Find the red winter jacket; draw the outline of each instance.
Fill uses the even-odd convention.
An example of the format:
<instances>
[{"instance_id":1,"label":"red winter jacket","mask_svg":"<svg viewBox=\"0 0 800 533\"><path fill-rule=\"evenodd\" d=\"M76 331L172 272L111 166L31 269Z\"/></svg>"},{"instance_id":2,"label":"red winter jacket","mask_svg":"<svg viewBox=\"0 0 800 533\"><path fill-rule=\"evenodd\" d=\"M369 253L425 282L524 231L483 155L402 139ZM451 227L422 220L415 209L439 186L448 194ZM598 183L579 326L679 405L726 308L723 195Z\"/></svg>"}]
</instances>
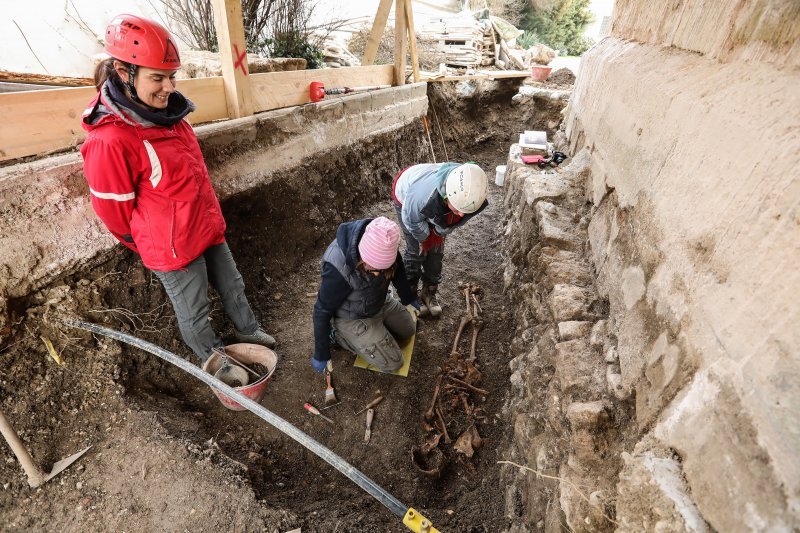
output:
<instances>
[{"instance_id":1,"label":"red winter jacket","mask_svg":"<svg viewBox=\"0 0 800 533\"><path fill-rule=\"evenodd\" d=\"M181 269L201 255L208 247L223 242L226 225L195 135L191 126L184 119L169 127L158 126L140 119L126 109L115 105L105 90L90 105L84 113L83 126L89 133L81 149L84 161L84 172L89 184L93 209L112 234L124 244L141 255L143 263L152 270L167 271Z\"/></svg>"}]
</instances>

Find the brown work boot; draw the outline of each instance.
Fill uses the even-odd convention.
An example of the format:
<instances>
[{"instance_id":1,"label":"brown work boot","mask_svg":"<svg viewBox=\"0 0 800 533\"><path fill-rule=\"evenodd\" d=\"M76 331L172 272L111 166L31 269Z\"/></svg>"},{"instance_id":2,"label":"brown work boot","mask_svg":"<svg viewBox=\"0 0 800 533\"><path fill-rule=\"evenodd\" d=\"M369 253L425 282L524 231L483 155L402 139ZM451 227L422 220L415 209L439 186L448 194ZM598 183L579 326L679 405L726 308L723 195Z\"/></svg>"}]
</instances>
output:
<instances>
[{"instance_id":1,"label":"brown work boot","mask_svg":"<svg viewBox=\"0 0 800 533\"><path fill-rule=\"evenodd\" d=\"M422 309L423 303L427 310L433 318L439 318L442 312L442 308L438 303L436 296L438 285L425 285L424 283L420 293L421 305L421 311L420 316L423 316Z\"/></svg>"}]
</instances>

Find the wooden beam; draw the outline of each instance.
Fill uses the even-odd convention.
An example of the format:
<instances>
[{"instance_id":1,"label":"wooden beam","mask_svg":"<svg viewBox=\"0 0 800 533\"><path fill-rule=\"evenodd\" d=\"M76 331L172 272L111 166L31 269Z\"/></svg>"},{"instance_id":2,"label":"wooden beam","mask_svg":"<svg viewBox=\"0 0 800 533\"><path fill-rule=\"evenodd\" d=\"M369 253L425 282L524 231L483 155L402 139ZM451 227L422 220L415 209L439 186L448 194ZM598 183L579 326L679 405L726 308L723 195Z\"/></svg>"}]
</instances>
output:
<instances>
[{"instance_id":1,"label":"wooden beam","mask_svg":"<svg viewBox=\"0 0 800 533\"><path fill-rule=\"evenodd\" d=\"M191 124L197 124L229 118L225 95L224 81L222 77L216 77L178 80L178 90L196 104L197 110L186 117Z\"/></svg>"},{"instance_id":2,"label":"wooden beam","mask_svg":"<svg viewBox=\"0 0 800 533\"><path fill-rule=\"evenodd\" d=\"M241 7L241 0L213 0L214 8L214 19L221 60L228 114L232 118L237 118L252 115L253 111L252 98L249 76L246 44Z\"/></svg>"},{"instance_id":3,"label":"wooden beam","mask_svg":"<svg viewBox=\"0 0 800 533\"><path fill-rule=\"evenodd\" d=\"M10 72L4 70L0 70L0 81L4 82L8 82L57 86L68 87L94 86L94 82L92 78L54 76L38 74Z\"/></svg>"},{"instance_id":4,"label":"wooden beam","mask_svg":"<svg viewBox=\"0 0 800 533\"><path fill-rule=\"evenodd\" d=\"M409 45L414 82L420 82L420 72L416 37L414 25L413 14L412 0L404 0L408 31Z\"/></svg>"},{"instance_id":5,"label":"wooden beam","mask_svg":"<svg viewBox=\"0 0 800 533\"><path fill-rule=\"evenodd\" d=\"M47 153L72 147L80 143L86 134L81 125L82 114L96 94L94 87L79 87L0 94L0 114L7 123L15 126L0 128L0 161ZM228 118L222 77L178 80L178 89L197 105L197 110L188 117L193 124Z\"/></svg>"},{"instance_id":6,"label":"wooden beam","mask_svg":"<svg viewBox=\"0 0 800 533\"><path fill-rule=\"evenodd\" d=\"M0 113L8 123L16 127L0 128L0 161L4 161L53 152L76 146L83 140L85 133L81 126L81 114L97 93L92 86L0 94ZM255 112L305 104L310 101L309 88L311 81L321 81L326 87L365 86L391 84L394 77L394 65L280 72L256 74L249 77L252 87L252 96ZM223 77L178 80L178 90L196 104L198 110L187 117L193 125L228 118Z\"/></svg>"},{"instance_id":7,"label":"wooden beam","mask_svg":"<svg viewBox=\"0 0 800 533\"><path fill-rule=\"evenodd\" d=\"M80 123L83 110L96 94L95 87L80 87L0 94L0 112L7 124L14 126L0 128L0 161L48 152L72 146L81 141L85 135Z\"/></svg>"},{"instance_id":8,"label":"wooden beam","mask_svg":"<svg viewBox=\"0 0 800 533\"><path fill-rule=\"evenodd\" d=\"M352 67L253 74L251 80L255 112L259 112L286 107L304 104L310 102L309 87L312 81L322 82L328 88L350 86L366 86L392 84L394 69L392 65L379 65L366 67Z\"/></svg>"},{"instance_id":9,"label":"wooden beam","mask_svg":"<svg viewBox=\"0 0 800 533\"><path fill-rule=\"evenodd\" d=\"M406 56L406 37L407 29L404 0L396 0L395 5L395 32L394 55L394 84L398 86L405 84Z\"/></svg>"},{"instance_id":10,"label":"wooden beam","mask_svg":"<svg viewBox=\"0 0 800 533\"><path fill-rule=\"evenodd\" d=\"M361 62L362 66L368 66L373 65L377 52L378 48L384 32L393 0L380 0L378 8Z\"/></svg>"}]
</instances>

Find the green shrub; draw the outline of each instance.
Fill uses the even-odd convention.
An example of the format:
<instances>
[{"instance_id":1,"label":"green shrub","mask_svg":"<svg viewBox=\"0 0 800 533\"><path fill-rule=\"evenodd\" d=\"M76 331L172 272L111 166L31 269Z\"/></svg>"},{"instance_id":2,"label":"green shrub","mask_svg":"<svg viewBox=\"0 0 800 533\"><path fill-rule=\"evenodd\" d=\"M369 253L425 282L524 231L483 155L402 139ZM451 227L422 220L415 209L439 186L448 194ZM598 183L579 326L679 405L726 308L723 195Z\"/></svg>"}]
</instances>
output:
<instances>
[{"instance_id":1,"label":"green shrub","mask_svg":"<svg viewBox=\"0 0 800 533\"><path fill-rule=\"evenodd\" d=\"M287 33L280 33L271 38L265 40L262 47L268 50L270 57L301 58L307 60L307 69L318 69L323 67L323 61L324 57L320 48L308 41L306 37L299 32L291 32Z\"/></svg>"},{"instance_id":2,"label":"green shrub","mask_svg":"<svg viewBox=\"0 0 800 533\"><path fill-rule=\"evenodd\" d=\"M532 31L525 31L521 36L516 39L517 44L523 49L527 49L534 45L539 44L541 41L536 33Z\"/></svg>"},{"instance_id":3,"label":"green shrub","mask_svg":"<svg viewBox=\"0 0 800 533\"><path fill-rule=\"evenodd\" d=\"M579 56L589 49L589 48L595 44L594 39L585 36L581 36L581 37L573 41L567 49L567 53L570 55Z\"/></svg>"},{"instance_id":4,"label":"green shrub","mask_svg":"<svg viewBox=\"0 0 800 533\"><path fill-rule=\"evenodd\" d=\"M560 52L572 55L579 55L589 48L591 43L584 37L583 33L593 17L589 7L590 0L552 0L547 9L537 9L529 3L520 28L537 33L543 43Z\"/></svg>"}]
</instances>

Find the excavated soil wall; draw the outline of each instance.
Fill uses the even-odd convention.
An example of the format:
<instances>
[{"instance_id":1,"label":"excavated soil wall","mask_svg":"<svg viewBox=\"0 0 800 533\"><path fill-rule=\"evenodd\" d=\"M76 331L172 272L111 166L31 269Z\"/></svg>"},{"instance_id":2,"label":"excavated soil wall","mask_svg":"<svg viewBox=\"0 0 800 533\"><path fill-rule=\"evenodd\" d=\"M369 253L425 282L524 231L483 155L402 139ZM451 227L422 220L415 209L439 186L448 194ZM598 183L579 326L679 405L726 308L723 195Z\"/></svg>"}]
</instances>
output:
<instances>
[{"instance_id":1,"label":"excavated soil wall","mask_svg":"<svg viewBox=\"0 0 800 533\"><path fill-rule=\"evenodd\" d=\"M518 134L526 130L543 130L554 136L563 120L563 113L571 93L571 85L549 84L509 79L501 80L466 80L455 83L431 83L428 91L429 103L428 119L431 141L438 161L447 160L447 150L462 149L473 150L484 145L491 145L502 139L504 143L513 143Z\"/></svg>"},{"instance_id":2,"label":"excavated soil wall","mask_svg":"<svg viewBox=\"0 0 800 533\"><path fill-rule=\"evenodd\" d=\"M666 4L632 0L618 2L611 35L585 54L569 108L566 130L572 162L556 176L540 175L518 168L512 152L507 195L507 284L524 289L514 296L523 321L515 342L515 410L538 404L540 415L518 415L514 434L520 461L544 476L510 470L509 507L523 510L522 528L560 529L559 519L572 530L791 531L800 528L800 353L798 289L800 181L796 170L800 162L800 60L800 8L788 2L682 1Z\"/></svg>"},{"instance_id":3,"label":"excavated soil wall","mask_svg":"<svg viewBox=\"0 0 800 533\"><path fill-rule=\"evenodd\" d=\"M375 198L377 184L395 170L397 164L419 160L420 152L405 141L413 137L412 144L422 142L418 135L427 106L426 84L416 84L330 99L319 103L273 111L246 118L198 127L196 131L220 201L260 186L275 188L274 201L258 208L259 215L284 221L280 228L283 235L290 227L294 238L280 240L273 245L282 252L303 248L315 239L315 225L302 222L327 220L337 216L347 202L364 202L367 195ZM99 264L114 253L116 243L92 212L80 154L72 153L0 169L0 343L11 333L10 325L16 321L14 301L52 282L65 273ZM287 200L297 208L284 215L271 216L285 210ZM353 191L338 198L335 191L340 189ZM263 221L249 235L264 229ZM376 165L365 164L373 157Z\"/></svg>"}]
</instances>

